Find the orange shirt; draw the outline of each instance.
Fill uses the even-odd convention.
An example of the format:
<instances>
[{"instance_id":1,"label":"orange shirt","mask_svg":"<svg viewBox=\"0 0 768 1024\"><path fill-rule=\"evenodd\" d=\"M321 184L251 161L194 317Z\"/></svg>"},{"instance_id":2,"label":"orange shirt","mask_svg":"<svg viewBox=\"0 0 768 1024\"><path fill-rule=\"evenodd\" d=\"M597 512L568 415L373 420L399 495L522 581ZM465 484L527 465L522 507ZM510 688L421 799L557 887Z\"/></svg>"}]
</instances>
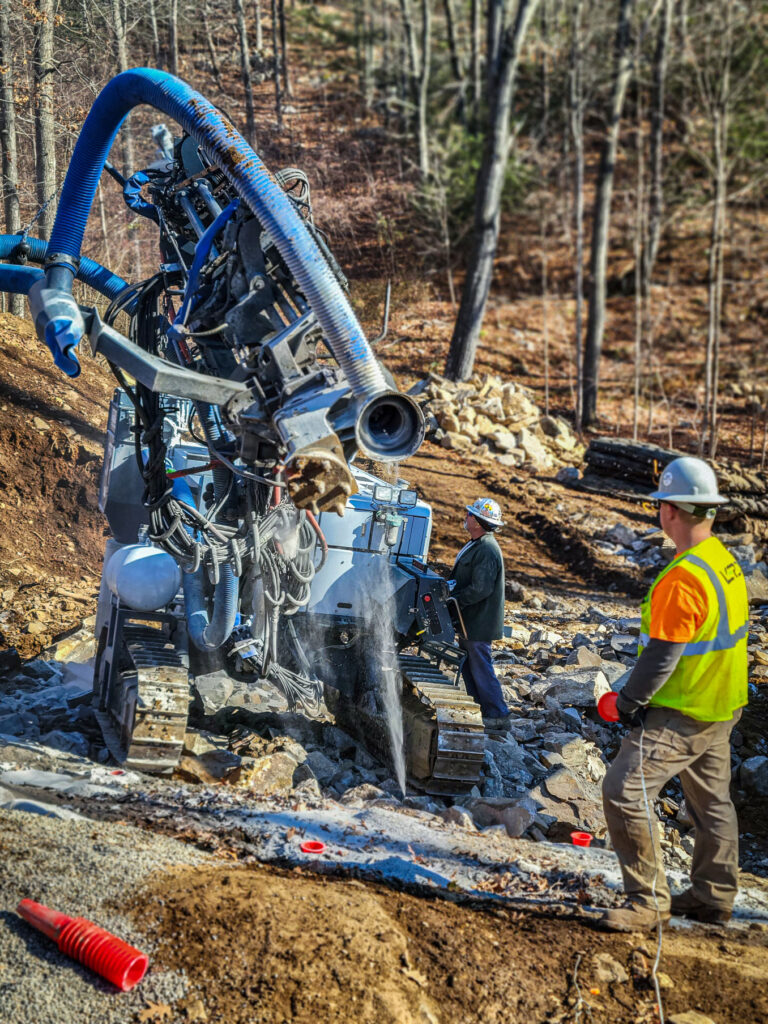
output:
<instances>
[{"instance_id":1,"label":"orange shirt","mask_svg":"<svg viewBox=\"0 0 768 1024\"><path fill-rule=\"evenodd\" d=\"M670 570L654 588L651 597L651 614L650 637L676 643L686 643L691 641L699 628L703 625L708 613L708 604L706 592L701 584L684 566L680 565Z\"/></svg>"}]
</instances>

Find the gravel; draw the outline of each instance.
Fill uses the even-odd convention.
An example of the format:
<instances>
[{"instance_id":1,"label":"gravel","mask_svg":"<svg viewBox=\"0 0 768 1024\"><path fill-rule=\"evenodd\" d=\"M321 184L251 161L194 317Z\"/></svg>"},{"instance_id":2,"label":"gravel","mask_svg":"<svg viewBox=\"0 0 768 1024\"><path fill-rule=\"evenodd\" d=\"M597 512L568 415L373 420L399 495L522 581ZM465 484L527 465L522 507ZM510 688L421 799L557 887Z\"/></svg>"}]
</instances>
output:
<instances>
[{"instance_id":1,"label":"gravel","mask_svg":"<svg viewBox=\"0 0 768 1024\"><path fill-rule=\"evenodd\" d=\"M185 975L153 971L151 957L152 937L142 934L120 910L150 873L172 865L196 865L211 859L189 845L128 826L87 820L63 821L27 813L0 810L0 1024L124 1024L135 1019L138 1011L150 1004L165 1004L182 998L188 989ZM58 952L56 945L29 926L14 912L19 901L26 897L75 916L86 917L150 954L150 971L133 992L119 993L105 981Z\"/></svg>"}]
</instances>

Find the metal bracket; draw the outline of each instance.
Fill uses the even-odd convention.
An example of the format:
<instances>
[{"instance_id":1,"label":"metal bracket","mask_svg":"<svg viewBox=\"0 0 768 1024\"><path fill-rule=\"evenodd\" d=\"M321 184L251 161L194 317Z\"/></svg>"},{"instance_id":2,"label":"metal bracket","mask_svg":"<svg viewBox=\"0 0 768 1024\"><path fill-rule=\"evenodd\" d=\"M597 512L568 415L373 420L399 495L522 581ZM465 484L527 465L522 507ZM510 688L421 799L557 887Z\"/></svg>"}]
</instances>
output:
<instances>
[{"instance_id":1,"label":"metal bracket","mask_svg":"<svg viewBox=\"0 0 768 1024\"><path fill-rule=\"evenodd\" d=\"M233 398L248 397L252 404L258 401L247 384L211 376L172 364L143 350L113 328L104 324L96 310L91 308L81 309L84 317L93 355L100 354L124 371L151 391L176 397L218 405L224 405Z\"/></svg>"}]
</instances>

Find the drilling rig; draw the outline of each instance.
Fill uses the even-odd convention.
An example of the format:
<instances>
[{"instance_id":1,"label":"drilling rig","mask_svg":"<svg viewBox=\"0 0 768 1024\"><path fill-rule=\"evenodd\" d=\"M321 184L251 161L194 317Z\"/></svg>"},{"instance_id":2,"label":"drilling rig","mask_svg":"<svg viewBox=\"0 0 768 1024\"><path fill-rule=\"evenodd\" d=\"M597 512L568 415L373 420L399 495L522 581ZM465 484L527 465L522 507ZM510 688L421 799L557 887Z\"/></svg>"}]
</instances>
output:
<instances>
[{"instance_id":1,"label":"drilling rig","mask_svg":"<svg viewBox=\"0 0 768 1024\"><path fill-rule=\"evenodd\" d=\"M0 236L0 289L26 293L37 334L65 375L79 375L78 344L87 336L91 353L105 358L117 383L109 414L99 504L110 526L98 609L94 704L106 743L118 762L147 772L170 773L179 761L196 680L221 671L241 680L269 680L292 707L315 716L325 700L340 722L382 760L392 760L382 708L382 676L388 672L401 699L406 767L411 782L430 792L462 792L478 781L485 744L480 711L463 688L455 630L461 621L442 578L427 567L432 511L404 481L388 484L355 465L357 456L394 464L415 453L424 437L423 415L413 398L400 392L371 349L350 303L346 279L314 220L308 179L297 167L270 172L221 111L181 80L157 70L136 68L113 78L95 100L71 157L49 243L25 236ZM85 224L104 168L118 181L130 210L157 226L158 269L144 280L128 282L81 254ZM122 120L138 104L149 104L180 126L176 137L161 123L152 132L160 151L152 165L125 178L106 161ZM83 306L72 295L76 278L106 297L106 308Z\"/></svg>"}]
</instances>

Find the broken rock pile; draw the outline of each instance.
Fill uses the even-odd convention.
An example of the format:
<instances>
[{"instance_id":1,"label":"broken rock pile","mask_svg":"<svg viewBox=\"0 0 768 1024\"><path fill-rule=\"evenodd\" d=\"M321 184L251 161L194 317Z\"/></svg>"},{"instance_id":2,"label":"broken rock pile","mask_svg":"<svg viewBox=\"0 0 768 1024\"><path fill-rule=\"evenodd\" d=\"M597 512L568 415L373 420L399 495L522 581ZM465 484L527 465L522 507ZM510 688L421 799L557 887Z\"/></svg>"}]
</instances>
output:
<instances>
[{"instance_id":1,"label":"broken rock pile","mask_svg":"<svg viewBox=\"0 0 768 1024\"><path fill-rule=\"evenodd\" d=\"M587 831L607 843L600 786L623 733L620 726L607 726L597 717L596 704L603 692L619 688L635 661L639 619L608 615L599 609L563 602L557 612L515 610L508 619L505 638L495 652L496 668L512 717L509 731L489 733L481 779L471 792L455 798L400 792L389 767L378 762L330 719L312 720L288 710L284 700L265 680L247 688L217 674L201 678L176 782L196 783L247 800L287 801L299 808L333 804L385 806L395 811L463 829L570 844L570 831ZM7 771L19 766L57 771L76 762L92 785L93 762L105 764L110 759L91 714L89 666L47 659L27 662L3 676L0 692L0 762ZM667 867L687 870L693 848L692 826L679 785L671 784L656 805ZM735 731L733 763L737 799L743 804L768 794L768 746L763 736ZM768 612L753 625L749 643L753 653L763 648ZM756 847L749 866L761 871L768 867L768 858ZM15 775L6 781L17 786L25 783Z\"/></svg>"},{"instance_id":2,"label":"broken rock pile","mask_svg":"<svg viewBox=\"0 0 768 1024\"><path fill-rule=\"evenodd\" d=\"M526 465L535 470L548 470L565 464L578 465L585 451L567 421L559 417L545 415L536 403L530 390L510 381L505 382L497 375L487 375L462 383L455 383L433 373L412 392L434 416L438 426L431 437L445 448L462 452L493 455L502 465L513 468Z\"/></svg>"}]
</instances>

